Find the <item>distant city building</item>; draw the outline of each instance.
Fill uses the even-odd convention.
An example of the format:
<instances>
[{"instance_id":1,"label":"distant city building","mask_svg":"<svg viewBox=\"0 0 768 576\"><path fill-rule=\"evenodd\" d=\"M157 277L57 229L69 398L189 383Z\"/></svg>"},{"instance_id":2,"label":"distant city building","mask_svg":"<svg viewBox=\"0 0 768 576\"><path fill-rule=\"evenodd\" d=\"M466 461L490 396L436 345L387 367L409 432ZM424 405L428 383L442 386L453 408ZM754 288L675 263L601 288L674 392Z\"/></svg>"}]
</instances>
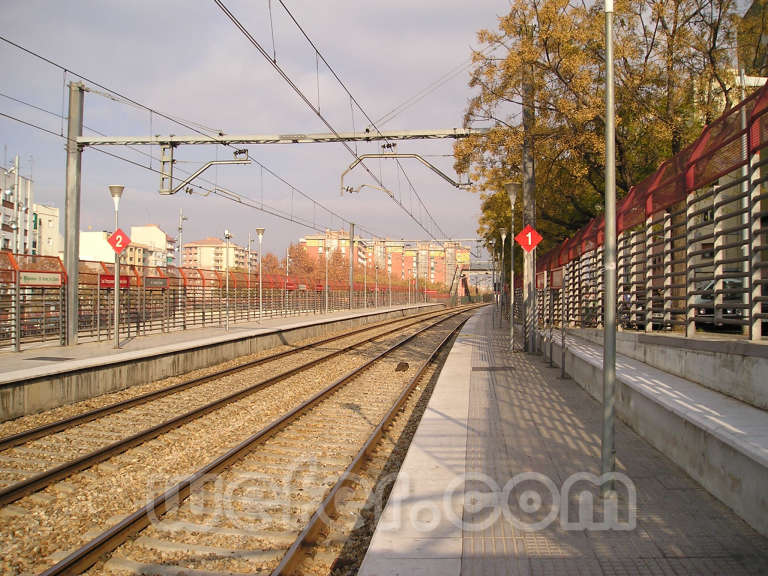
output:
<instances>
[{"instance_id":1,"label":"distant city building","mask_svg":"<svg viewBox=\"0 0 768 576\"><path fill-rule=\"evenodd\" d=\"M420 281L427 277L430 283L450 285L458 268L465 268L469 266L470 249L464 247L458 242L437 243L431 242L408 243L401 240L379 239L366 240L356 237L352 256L359 266L367 265L369 269L375 269L401 280L416 277L417 271ZM308 235L300 238L299 243L310 257L322 258L323 243L332 251L339 251L348 259L350 255L349 232L342 230L326 230L325 234Z\"/></svg>"},{"instance_id":2,"label":"distant city building","mask_svg":"<svg viewBox=\"0 0 768 576\"><path fill-rule=\"evenodd\" d=\"M0 168L0 250L7 250L15 253L32 254L33 250L31 230L33 226L32 220L33 216L32 205L32 181L28 178L17 174L15 168Z\"/></svg>"},{"instance_id":3,"label":"distant city building","mask_svg":"<svg viewBox=\"0 0 768 576\"><path fill-rule=\"evenodd\" d=\"M59 209L53 206L33 204L33 221L32 244L32 253L47 256L54 256L63 257L63 238L59 230Z\"/></svg>"},{"instance_id":4,"label":"distant city building","mask_svg":"<svg viewBox=\"0 0 768 576\"><path fill-rule=\"evenodd\" d=\"M111 263L114 263L115 253L107 239L113 233L108 231L81 231L79 235L79 260ZM137 242L132 242L121 252L121 263L130 266L164 266L164 264L154 264L158 261L154 247Z\"/></svg>"},{"instance_id":5,"label":"distant city building","mask_svg":"<svg viewBox=\"0 0 768 576\"><path fill-rule=\"evenodd\" d=\"M229 250L227 254L226 240L212 237L197 241L185 243L183 247L183 267L189 267L224 271L227 266L231 269L247 270L247 262L248 250L230 241Z\"/></svg>"},{"instance_id":6,"label":"distant city building","mask_svg":"<svg viewBox=\"0 0 768 576\"><path fill-rule=\"evenodd\" d=\"M107 239L111 232L104 231L80 231L79 236L79 259L87 261L114 262L114 258L115 254Z\"/></svg>"},{"instance_id":7,"label":"distant city building","mask_svg":"<svg viewBox=\"0 0 768 576\"><path fill-rule=\"evenodd\" d=\"M129 235L132 243L140 244L147 248L147 261L146 265L153 266L165 266L173 263L175 250L175 239L167 234L155 224L141 226L131 226Z\"/></svg>"}]
</instances>

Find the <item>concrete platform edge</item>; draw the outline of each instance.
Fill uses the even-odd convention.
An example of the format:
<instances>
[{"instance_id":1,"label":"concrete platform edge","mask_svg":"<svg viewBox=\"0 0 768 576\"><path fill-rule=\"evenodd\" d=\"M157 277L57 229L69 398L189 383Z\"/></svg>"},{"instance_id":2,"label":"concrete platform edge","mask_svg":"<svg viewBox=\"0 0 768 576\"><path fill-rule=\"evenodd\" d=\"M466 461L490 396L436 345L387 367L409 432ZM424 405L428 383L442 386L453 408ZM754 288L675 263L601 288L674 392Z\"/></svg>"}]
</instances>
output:
<instances>
[{"instance_id":1,"label":"concrete platform edge","mask_svg":"<svg viewBox=\"0 0 768 576\"><path fill-rule=\"evenodd\" d=\"M441 372L430 400L412 441L359 571L358 576L430 575L460 575L463 540L462 541L463 491L457 490L447 493L446 488L462 482L465 471L469 402L469 389L472 366L472 334L479 320L476 314L466 323L456 341Z\"/></svg>"},{"instance_id":2,"label":"concrete platform edge","mask_svg":"<svg viewBox=\"0 0 768 576\"><path fill-rule=\"evenodd\" d=\"M653 446L684 469L690 476L760 533L768 537L768 467L764 455L722 430L714 429L682 410L677 410L663 405L637 383L629 381L618 367L616 404L617 416ZM598 401L602 402L602 358L589 358L567 346L565 364L568 375ZM553 342L555 364L560 367L561 349L559 340ZM757 408L745 405L752 410L760 412ZM620 355L617 359L617 368L621 360ZM731 402L738 401L722 396Z\"/></svg>"},{"instance_id":3,"label":"concrete platform edge","mask_svg":"<svg viewBox=\"0 0 768 576\"><path fill-rule=\"evenodd\" d=\"M126 351L85 359L64 361L55 365L6 372L0 377L0 422L94 397L103 394L125 389L135 385L182 374L276 346L322 335L331 330L351 328L382 319L415 314L427 307L443 306L432 304L373 312L357 312L339 318L299 320L277 328L260 329L181 342L140 350Z\"/></svg>"}]
</instances>

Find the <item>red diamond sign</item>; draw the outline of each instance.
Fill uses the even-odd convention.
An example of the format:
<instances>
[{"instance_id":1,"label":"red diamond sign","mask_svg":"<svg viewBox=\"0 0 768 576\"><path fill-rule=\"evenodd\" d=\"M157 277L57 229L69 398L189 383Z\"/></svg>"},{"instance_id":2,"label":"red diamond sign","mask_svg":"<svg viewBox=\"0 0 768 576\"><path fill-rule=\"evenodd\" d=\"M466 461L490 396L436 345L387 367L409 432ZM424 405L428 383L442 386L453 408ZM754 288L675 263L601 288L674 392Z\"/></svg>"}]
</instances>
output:
<instances>
[{"instance_id":1,"label":"red diamond sign","mask_svg":"<svg viewBox=\"0 0 768 576\"><path fill-rule=\"evenodd\" d=\"M120 229L118 229L111 235L107 239L108 242L114 250L117 255L121 254L124 249L129 245L131 241L127 234Z\"/></svg>"},{"instance_id":2,"label":"red diamond sign","mask_svg":"<svg viewBox=\"0 0 768 576\"><path fill-rule=\"evenodd\" d=\"M530 252L542 241L542 237L534 228L528 225L514 238L526 252Z\"/></svg>"}]
</instances>

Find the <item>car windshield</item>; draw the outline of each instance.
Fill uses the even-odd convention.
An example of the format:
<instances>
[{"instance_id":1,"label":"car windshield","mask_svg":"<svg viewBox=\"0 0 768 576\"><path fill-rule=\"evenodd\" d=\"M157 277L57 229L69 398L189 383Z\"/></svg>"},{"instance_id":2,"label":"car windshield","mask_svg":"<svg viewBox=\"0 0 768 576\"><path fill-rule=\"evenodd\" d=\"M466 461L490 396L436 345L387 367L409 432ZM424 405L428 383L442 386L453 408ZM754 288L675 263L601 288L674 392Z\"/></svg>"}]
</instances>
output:
<instances>
[{"instance_id":1,"label":"car windshield","mask_svg":"<svg viewBox=\"0 0 768 576\"><path fill-rule=\"evenodd\" d=\"M723 290L728 291L739 290L743 289L743 280L738 278L736 279L724 279ZM701 289L703 293L699 296L703 299L711 299L715 288L715 281L710 279ZM735 296L734 294L730 294L730 296Z\"/></svg>"}]
</instances>

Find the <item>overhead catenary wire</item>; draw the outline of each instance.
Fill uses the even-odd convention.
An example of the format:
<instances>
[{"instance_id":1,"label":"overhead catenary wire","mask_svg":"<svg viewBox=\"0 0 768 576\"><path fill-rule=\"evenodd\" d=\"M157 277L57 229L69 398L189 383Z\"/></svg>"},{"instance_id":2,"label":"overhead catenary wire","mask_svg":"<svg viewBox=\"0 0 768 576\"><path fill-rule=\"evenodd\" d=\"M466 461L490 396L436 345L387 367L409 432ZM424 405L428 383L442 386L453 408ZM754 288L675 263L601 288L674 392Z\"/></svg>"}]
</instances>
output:
<instances>
[{"instance_id":1,"label":"overhead catenary wire","mask_svg":"<svg viewBox=\"0 0 768 576\"><path fill-rule=\"evenodd\" d=\"M429 84L412 96L406 99L389 111L377 119L376 122L380 127L391 121L412 106L416 104L449 81L470 68L473 63L473 58L470 57ZM491 46L480 52L483 55L489 51L495 50L497 46Z\"/></svg>"},{"instance_id":2,"label":"overhead catenary wire","mask_svg":"<svg viewBox=\"0 0 768 576\"><path fill-rule=\"evenodd\" d=\"M222 138L222 131L206 127L201 124L177 118L152 108L87 77L77 73L57 63L50 59L27 48L1 35L0 40L35 58L42 60L50 65L100 88L104 93L89 88L92 92L102 95L112 94L119 97L124 102L149 112L186 128L198 134L216 139ZM318 202L313 198L287 181L261 162L252 158L251 160L275 178L311 202L315 203L325 211L348 225L352 222ZM47 132L51 131L23 121L13 117L3 114L4 116L43 130ZM361 225L357 224L360 229L375 236L370 230L363 229ZM220 142L230 148L236 150L235 146ZM42 109L43 112L51 113L50 111ZM145 155L145 152L136 151ZM57 135L64 137L61 133Z\"/></svg>"},{"instance_id":3,"label":"overhead catenary wire","mask_svg":"<svg viewBox=\"0 0 768 576\"><path fill-rule=\"evenodd\" d=\"M271 59L266 51L231 11L223 4L222 0L213 0L216 4L246 38L270 63L277 72L283 78L302 100L320 119L332 133L338 136L337 131L312 103L309 99L293 81L276 61ZM372 120L357 101L314 43L309 37L293 15L283 2L279 0L280 4L329 70L376 131L381 135L380 129L376 128ZM414 188L411 189L417 196L418 200L434 226L444 237L445 233L439 226ZM437 234L430 230L410 211L406 210L410 217L431 237L435 238ZM386 188L364 163L360 163L364 169L381 188ZM352 149L347 143L343 142L344 147L358 160L357 151ZM401 169L403 169L398 160Z\"/></svg>"},{"instance_id":4,"label":"overhead catenary wire","mask_svg":"<svg viewBox=\"0 0 768 576\"><path fill-rule=\"evenodd\" d=\"M312 221L289 213L269 205L238 194L215 188L207 188L198 184L189 184L206 195L212 194L223 199L238 203L266 213L289 222L297 224L318 232L325 232L325 228L319 227ZM160 175L160 170L98 147L92 147L92 149L105 155ZM0 116L38 130L61 139L68 140L68 138L54 131L8 114L0 112ZM373 237L381 237L381 236L360 225L359 230ZM332 216L341 218L331 211L318 204ZM210 184L213 182L201 178L200 180ZM174 178L175 181L181 178Z\"/></svg>"},{"instance_id":5,"label":"overhead catenary wire","mask_svg":"<svg viewBox=\"0 0 768 576\"><path fill-rule=\"evenodd\" d=\"M309 43L343 89L368 121L371 127L380 135L382 134L376 123L371 119L362 106L354 97L349 89L326 59L298 21L282 0L278 0L285 11L307 41ZM411 189L414 194L432 222L442 236L446 235L431 214L405 172L404 168L399 160L395 160L399 169L405 176L409 183ZM416 218L400 203L398 204L426 231L435 237L435 235L426 230ZM388 144L391 142L385 139Z\"/></svg>"}]
</instances>

